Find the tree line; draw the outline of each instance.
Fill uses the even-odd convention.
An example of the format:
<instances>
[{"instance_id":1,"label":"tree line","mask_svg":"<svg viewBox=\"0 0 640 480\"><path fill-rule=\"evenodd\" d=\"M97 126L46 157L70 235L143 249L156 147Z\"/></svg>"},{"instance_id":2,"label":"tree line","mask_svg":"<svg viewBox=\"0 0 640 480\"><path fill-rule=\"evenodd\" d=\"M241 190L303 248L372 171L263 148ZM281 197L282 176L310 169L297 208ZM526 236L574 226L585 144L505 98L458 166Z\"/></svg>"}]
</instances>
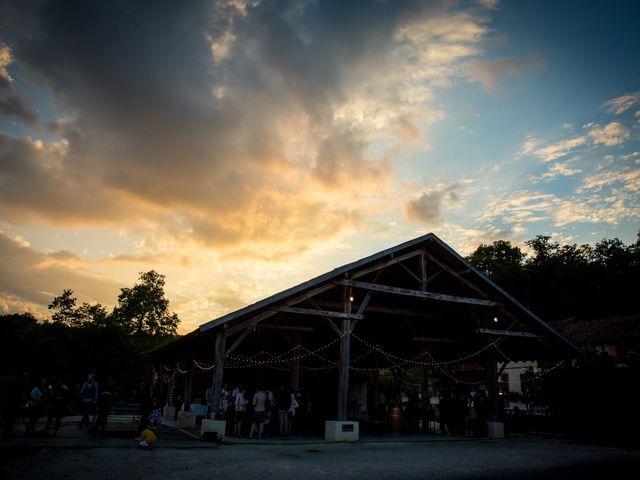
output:
<instances>
[{"instance_id":1,"label":"tree line","mask_svg":"<svg viewBox=\"0 0 640 480\"><path fill-rule=\"evenodd\" d=\"M467 258L473 265L546 321L550 321L568 318L586 319L638 313L637 295L640 290L640 231L635 243L626 245L619 239L604 239L592 246L588 244L560 244L551 240L549 236L540 235L524 243L531 250L528 255L521 248L503 240L481 245Z\"/></svg>"},{"instance_id":2,"label":"tree line","mask_svg":"<svg viewBox=\"0 0 640 480\"><path fill-rule=\"evenodd\" d=\"M41 322L29 313L12 314L0 316L0 375L13 376L28 372L32 383L40 378L54 378L65 379L70 385L83 380L89 372L96 373L104 388L109 388L122 402L135 400L140 388L150 371L148 360L142 353L176 338L180 318L170 310L164 291L165 276L153 271L141 273L138 282L131 287L122 288L115 307L110 311L99 303L91 304L84 302L79 304L71 289L66 289L52 300L49 306L51 318Z\"/></svg>"}]
</instances>

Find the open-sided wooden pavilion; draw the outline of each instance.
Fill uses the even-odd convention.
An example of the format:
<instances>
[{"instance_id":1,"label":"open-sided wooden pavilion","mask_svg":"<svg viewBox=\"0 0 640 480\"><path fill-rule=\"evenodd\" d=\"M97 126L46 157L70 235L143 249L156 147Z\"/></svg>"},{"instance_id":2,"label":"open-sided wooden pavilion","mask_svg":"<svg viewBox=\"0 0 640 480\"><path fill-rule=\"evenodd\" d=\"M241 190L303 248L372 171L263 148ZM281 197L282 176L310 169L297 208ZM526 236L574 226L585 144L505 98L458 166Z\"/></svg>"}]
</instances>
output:
<instances>
[{"instance_id":1,"label":"open-sided wooden pavilion","mask_svg":"<svg viewBox=\"0 0 640 480\"><path fill-rule=\"evenodd\" d=\"M455 382L482 383L486 385L489 398L489 421L497 421L496 389L499 363L521 360L560 360L580 357L584 353L479 271L434 234L430 233L333 270L253 304L203 324L196 330L154 352L154 363L167 369L176 367L184 372L212 370L212 412L218 412L223 380L242 371L257 375L266 369L275 369L281 377L286 375L295 389L303 380L323 372L318 381L329 382L328 389L336 392L334 420L346 421L350 378L375 374L385 368L428 367L434 374ZM462 371L471 364L483 366L468 373Z\"/></svg>"}]
</instances>

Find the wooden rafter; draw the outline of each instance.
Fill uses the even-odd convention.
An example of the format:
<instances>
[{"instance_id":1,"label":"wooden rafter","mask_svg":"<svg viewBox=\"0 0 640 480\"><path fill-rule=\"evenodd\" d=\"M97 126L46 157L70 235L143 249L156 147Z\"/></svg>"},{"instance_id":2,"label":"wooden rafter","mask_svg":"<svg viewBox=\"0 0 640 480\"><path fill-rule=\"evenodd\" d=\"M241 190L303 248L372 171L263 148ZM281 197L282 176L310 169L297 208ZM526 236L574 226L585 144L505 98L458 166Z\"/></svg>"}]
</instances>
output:
<instances>
[{"instance_id":1,"label":"wooden rafter","mask_svg":"<svg viewBox=\"0 0 640 480\"><path fill-rule=\"evenodd\" d=\"M236 333L244 331L246 329L251 329L259 323L264 320L276 314L278 312L270 311L263 311L263 312L253 317L247 319L230 328L226 332L226 337L230 336Z\"/></svg>"},{"instance_id":2,"label":"wooden rafter","mask_svg":"<svg viewBox=\"0 0 640 480\"><path fill-rule=\"evenodd\" d=\"M376 264L368 268L361 269L356 271L351 274L351 278L359 278L368 274L385 268L392 265L400 263L406 260L414 257L421 254L420 250L416 250L403 255L398 256L394 256L390 259L386 261Z\"/></svg>"},{"instance_id":3,"label":"wooden rafter","mask_svg":"<svg viewBox=\"0 0 640 480\"><path fill-rule=\"evenodd\" d=\"M504 330L499 330L484 328L477 328L478 333L491 335L502 336L523 337L532 338L536 338L538 339L542 337L537 334L529 332L514 331Z\"/></svg>"},{"instance_id":4,"label":"wooden rafter","mask_svg":"<svg viewBox=\"0 0 640 480\"><path fill-rule=\"evenodd\" d=\"M363 318L363 315L341 312L332 311L324 310L318 310L306 308L292 307L269 307L269 309L276 312L305 315L328 317L332 318L349 319L357 319L359 320Z\"/></svg>"},{"instance_id":5,"label":"wooden rafter","mask_svg":"<svg viewBox=\"0 0 640 480\"><path fill-rule=\"evenodd\" d=\"M328 322L329 326L336 332L339 337L342 335L342 332L338 326L334 323L333 319L328 316L324 317ZM308 302L312 304L318 311L322 311L322 308L312 299L308 299Z\"/></svg>"}]
</instances>

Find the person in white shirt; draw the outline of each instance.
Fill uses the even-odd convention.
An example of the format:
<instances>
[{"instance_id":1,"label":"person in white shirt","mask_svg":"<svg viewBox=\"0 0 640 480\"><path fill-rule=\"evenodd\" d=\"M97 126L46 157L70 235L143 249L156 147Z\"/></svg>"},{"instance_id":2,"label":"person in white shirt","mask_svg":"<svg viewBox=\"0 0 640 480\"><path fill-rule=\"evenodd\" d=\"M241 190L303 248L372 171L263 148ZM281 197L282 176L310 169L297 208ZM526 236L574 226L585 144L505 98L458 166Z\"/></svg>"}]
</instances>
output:
<instances>
[{"instance_id":1,"label":"person in white shirt","mask_svg":"<svg viewBox=\"0 0 640 480\"><path fill-rule=\"evenodd\" d=\"M264 432L264 425L269 421L268 412L266 411L270 410L271 397L270 393L261 388L259 388L254 395L253 399L254 413L254 417L249 436L249 439L253 437L254 433L257 433L259 439L261 439Z\"/></svg>"}]
</instances>

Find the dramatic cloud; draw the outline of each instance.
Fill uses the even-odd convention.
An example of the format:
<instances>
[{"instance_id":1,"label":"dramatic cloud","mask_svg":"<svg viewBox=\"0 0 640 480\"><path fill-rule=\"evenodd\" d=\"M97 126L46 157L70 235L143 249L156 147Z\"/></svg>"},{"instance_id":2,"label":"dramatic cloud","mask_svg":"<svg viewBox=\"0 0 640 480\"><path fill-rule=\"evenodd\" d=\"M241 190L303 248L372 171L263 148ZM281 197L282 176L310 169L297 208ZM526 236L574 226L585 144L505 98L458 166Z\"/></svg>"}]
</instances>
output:
<instances>
[{"instance_id":1,"label":"dramatic cloud","mask_svg":"<svg viewBox=\"0 0 640 480\"><path fill-rule=\"evenodd\" d=\"M443 2L230 2L222 1L134 3L43 0L39 2L18 2L10 8L0 36L0 114L17 122L15 128L0 131L0 218L12 228L24 226L127 231L127 240L94 253L91 269L123 278L120 269L160 265L180 278L187 267L212 252L229 259L274 263L293 259L348 232L378 228L373 216L403 208L393 204L399 188L394 173L399 158L428 145L429 128L447 113L436 101L435 92L465 78L463 65L483 53L483 38L489 32L487 10L478 4L460 5ZM190 315L225 311L254 296L232 292L233 286L218 285L220 293L196 302L194 288L207 273L201 272L186 286L172 290L178 308ZM441 206L455 201L455 191L422 191L409 215L414 219L441 218ZM71 237L55 259L57 268L88 268ZM6 293L7 298L23 298L23 290Z\"/></svg>"},{"instance_id":2,"label":"dramatic cloud","mask_svg":"<svg viewBox=\"0 0 640 480\"><path fill-rule=\"evenodd\" d=\"M66 113L64 120L54 123L58 140L38 140L2 136L3 173L2 212L13 220L30 217L71 224L155 223L165 234L218 248L263 251L266 244L296 252L333 235L362 216L369 209L367 189L383 197L389 190L393 171L387 155L421 139L424 126L441 118L443 114L429 105L433 87L449 84L458 73L456 64L480 52L479 43L486 31L485 18L439 4L389 3L280 3L202 2L185 9L180 2L162 2L154 6L152 22L144 5L99 4L81 2L44 2L37 16L28 12L36 32L12 31L12 50L4 56L51 84L57 106ZM373 141L386 140L388 147L370 150ZM27 21L16 17L16 27Z\"/></svg>"}]
</instances>

